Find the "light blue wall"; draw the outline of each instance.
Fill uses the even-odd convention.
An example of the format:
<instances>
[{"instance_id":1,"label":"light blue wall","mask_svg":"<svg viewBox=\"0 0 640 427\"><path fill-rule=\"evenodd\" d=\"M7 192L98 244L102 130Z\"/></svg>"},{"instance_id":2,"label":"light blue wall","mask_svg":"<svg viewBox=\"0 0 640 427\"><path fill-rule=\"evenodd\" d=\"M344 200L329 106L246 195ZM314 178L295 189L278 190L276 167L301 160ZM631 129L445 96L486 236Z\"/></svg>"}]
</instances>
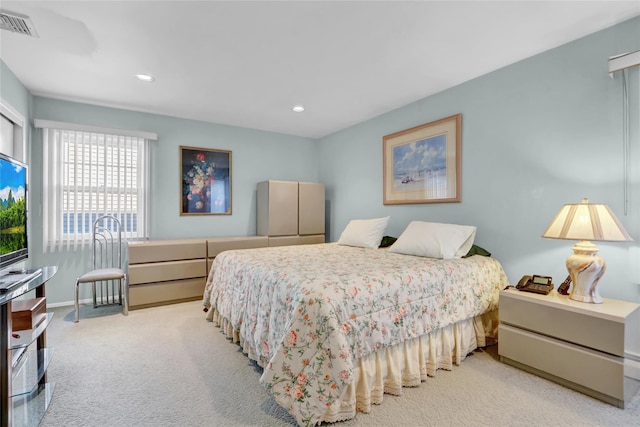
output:
<instances>
[{"instance_id":1,"label":"light blue wall","mask_svg":"<svg viewBox=\"0 0 640 427\"><path fill-rule=\"evenodd\" d=\"M152 143L151 165L152 209L151 227L153 239L206 236L221 236L255 234L256 227L255 190L257 182L270 179L314 181L318 179L317 144L311 139L249 129L162 116L35 97L34 102L34 118L93 125L103 127L148 131L158 133L159 140ZM232 215L198 216L179 216L180 194L179 149L180 145L228 150L232 150ZM34 130L34 141L37 145L41 139L41 130ZM32 161L41 163L41 150L37 150L38 154Z\"/></svg>"},{"instance_id":2,"label":"light blue wall","mask_svg":"<svg viewBox=\"0 0 640 427\"><path fill-rule=\"evenodd\" d=\"M417 219L478 225L477 243L491 251L502 263L512 282L524 274L550 274L558 285L566 275L564 260L570 253L573 242L543 239L539 237L563 203L579 202L582 197L609 204L636 241L632 244L602 243L598 244L609 268L601 281L601 293L606 297L640 301L640 178L639 107L640 77L637 67L628 73L631 98L632 182L628 215L624 216L622 176L622 82L619 75L613 80L607 76L607 57L640 49L640 17L518 63L316 141L272 133L29 96L29 94L1 60L0 96L26 117L157 132L160 137L152 152L152 238L254 234L255 230L255 183L267 179L324 181L327 186L328 238L334 242L350 219L391 215L388 234L398 236L410 220ZM463 114L462 151L462 203L455 204L382 206L382 136L457 113ZM233 151L233 216L179 217L178 145L227 149ZM34 214L30 220L34 247L31 263L38 265L58 264L60 271L47 290L49 303L71 301L75 277L88 266L88 254L81 251L42 255L39 178L42 160L40 131L34 131L31 140L31 198Z\"/></svg>"},{"instance_id":3,"label":"light blue wall","mask_svg":"<svg viewBox=\"0 0 640 427\"><path fill-rule=\"evenodd\" d=\"M619 74L614 80L607 75L609 56L640 49L640 17L504 68L324 138L320 142L320 180L326 183L330 216L329 239L335 241L350 219L391 215L387 234L398 236L412 219L476 225L478 229L476 242L490 251L501 261L512 283L525 274L552 275L557 286L567 275L564 264L574 242L544 239L540 237L563 204L580 202L583 197L609 205L635 240L631 243L599 243L600 253L609 266L600 286L602 296L640 302L640 249L640 159L638 94L640 80L638 67L629 71L632 161L629 215L624 215L622 157L622 80ZM382 191L382 136L452 115L462 112L462 203L383 206Z\"/></svg>"},{"instance_id":4,"label":"light blue wall","mask_svg":"<svg viewBox=\"0 0 640 427\"><path fill-rule=\"evenodd\" d=\"M155 239L247 235L256 234L256 183L267 179L313 181L318 181L317 143L310 139L255 130L82 104L34 96L33 118L59 121L113 128L148 131L157 133L159 138L152 143L151 156L151 237ZM232 150L232 215L179 216L181 189L179 155L179 145L228 150ZM69 301L73 299L73 285L76 277L86 269L90 262L88 251L77 250L42 254L41 186L33 185L31 197L34 201L31 218L33 240L32 261L35 265L59 265L59 272L48 287L48 299L50 303ZM42 170L42 129L33 129L32 147L31 170Z\"/></svg>"},{"instance_id":5,"label":"light blue wall","mask_svg":"<svg viewBox=\"0 0 640 427\"><path fill-rule=\"evenodd\" d=\"M32 95L31 95L4 62L0 58L0 95L3 101L10 105L13 109L23 115L25 120L29 118L31 114Z\"/></svg>"}]
</instances>

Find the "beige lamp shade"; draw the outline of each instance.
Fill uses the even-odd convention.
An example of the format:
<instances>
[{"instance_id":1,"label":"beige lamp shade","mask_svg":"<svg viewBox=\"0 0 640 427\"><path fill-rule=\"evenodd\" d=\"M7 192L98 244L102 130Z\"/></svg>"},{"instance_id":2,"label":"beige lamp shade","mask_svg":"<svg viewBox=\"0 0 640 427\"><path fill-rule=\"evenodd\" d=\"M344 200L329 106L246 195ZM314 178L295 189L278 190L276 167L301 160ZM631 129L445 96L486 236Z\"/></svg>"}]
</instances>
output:
<instances>
[{"instance_id":1,"label":"beige lamp shade","mask_svg":"<svg viewBox=\"0 0 640 427\"><path fill-rule=\"evenodd\" d=\"M590 241L629 241L633 240L606 204L589 204L588 199L583 199L580 204L565 204L545 232L542 237L548 238L574 240L580 241L573 245L573 253L566 260L566 266L574 286L568 298L578 301L589 303L603 303L603 298L599 295L598 283L606 269L606 263L598 254L598 247Z\"/></svg>"},{"instance_id":2,"label":"beige lamp shade","mask_svg":"<svg viewBox=\"0 0 640 427\"><path fill-rule=\"evenodd\" d=\"M588 199L583 199L581 204L566 204L556 216L542 236L546 238L587 241L631 241L633 240L607 205L601 204L590 204Z\"/></svg>"}]
</instances>

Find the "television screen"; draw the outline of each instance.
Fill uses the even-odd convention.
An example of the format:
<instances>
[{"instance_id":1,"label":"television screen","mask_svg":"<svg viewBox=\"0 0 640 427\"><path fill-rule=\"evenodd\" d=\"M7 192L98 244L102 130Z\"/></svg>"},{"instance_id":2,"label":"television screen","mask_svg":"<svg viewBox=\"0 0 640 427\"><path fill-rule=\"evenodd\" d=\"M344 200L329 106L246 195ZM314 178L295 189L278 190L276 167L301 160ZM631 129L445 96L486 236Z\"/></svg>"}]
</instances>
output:
<instances>
[{"instance_id":1,"label":"television screen","mask_svg":"<svg viewBox=\"0 0 640 427\"><path fill-rule=\"evenodd\" d=\"M27 166L12 158L0 153L0 269L10 265L28 257L27 220Z\"/></svg>"}]
</instances>

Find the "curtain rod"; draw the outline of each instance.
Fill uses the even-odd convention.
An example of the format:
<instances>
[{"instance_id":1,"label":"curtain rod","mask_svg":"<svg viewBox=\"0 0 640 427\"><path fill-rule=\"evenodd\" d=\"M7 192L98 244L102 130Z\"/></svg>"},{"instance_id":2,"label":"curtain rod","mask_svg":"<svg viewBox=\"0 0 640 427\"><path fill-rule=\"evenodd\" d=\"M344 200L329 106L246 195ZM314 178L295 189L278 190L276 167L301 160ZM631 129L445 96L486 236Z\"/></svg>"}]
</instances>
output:
<instances>
[{"instance_id":1,"label":"curtain rod","mask_svg":"<svg viewBox=\"0 0 640 427\"><path fill-rule=\"evenodd\" d=\"M640 51L635 51L610 57L608 62L609 66L609 76L613 78L613 72L620 71L629 68L633 67L640 66Z\"/></svg>"},{"instance_id":2,"label":"curtain rod","mask_svg":"<svg viewBox=\"0 0 640 427\"><path fill-rule=\"evenodd\" d=\"M142 131L106 128L87 125L76 124L40 119L34 119L34 128L51 128L68 130L77 131L112 134L116 135L137 137L144 138L148 140L157 140L158 136L157 133Z\"/></svg>"}]
</instances>

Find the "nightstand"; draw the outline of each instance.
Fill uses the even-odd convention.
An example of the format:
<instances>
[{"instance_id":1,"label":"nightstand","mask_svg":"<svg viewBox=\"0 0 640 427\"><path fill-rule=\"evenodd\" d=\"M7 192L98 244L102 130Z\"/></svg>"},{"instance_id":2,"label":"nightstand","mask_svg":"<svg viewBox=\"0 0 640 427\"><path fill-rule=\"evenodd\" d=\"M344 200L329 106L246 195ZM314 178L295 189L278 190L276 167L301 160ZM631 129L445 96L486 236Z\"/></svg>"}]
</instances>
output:
<instances>
[{"instance_id":1,"label":"nightstand","mask_svg":"<svg viewBox=\"0 0 640 427\"><path fill-rule=\"evenodd\" d=\"M571 299L554 291L547 295L524 292L510 288L500 293L499 312L500 317L498 351L501 361L622 408L633 398L640 387L640 305L634 303L607 299L601 304L582 303Z\"/></svg>"}]
</instances>

